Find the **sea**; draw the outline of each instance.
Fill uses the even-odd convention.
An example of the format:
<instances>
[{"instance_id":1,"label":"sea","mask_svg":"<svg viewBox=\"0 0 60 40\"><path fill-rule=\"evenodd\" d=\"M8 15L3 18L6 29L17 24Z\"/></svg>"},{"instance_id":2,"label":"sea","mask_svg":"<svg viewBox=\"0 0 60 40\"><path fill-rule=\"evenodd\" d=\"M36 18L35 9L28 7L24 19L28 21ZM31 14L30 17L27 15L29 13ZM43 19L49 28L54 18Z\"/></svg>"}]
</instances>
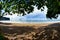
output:
<instances>
[{"instance_id":1,"label":"sea","mask_svg":"<svg viewBox=\"0 0 60 40\"><path fill-rule=\"evenodd\" d=\"M9 20L0 20L0 22L7 23L55 23L60 22L60 20L19 20L21 21L17 20L13 21Z\"/></svg>"}]
</instances>

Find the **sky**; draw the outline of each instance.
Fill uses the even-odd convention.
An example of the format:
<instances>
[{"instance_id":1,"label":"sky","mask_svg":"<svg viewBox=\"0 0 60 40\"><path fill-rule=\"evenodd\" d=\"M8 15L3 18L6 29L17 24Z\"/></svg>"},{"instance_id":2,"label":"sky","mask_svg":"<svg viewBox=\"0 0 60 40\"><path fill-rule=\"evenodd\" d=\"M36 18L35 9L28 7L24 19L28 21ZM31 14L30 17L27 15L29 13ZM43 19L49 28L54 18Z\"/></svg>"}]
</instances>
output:
<instances>
[{"instance_id":1,"label":"sky","mask_svg":"<svg viewBox=\"0 0 60 40\"><path fill-rule=\"evenodd\" d=\"M3 17L7 17L10 18L11 21L15 21L26 20L49 20L46 18L47 10L48 10L46 6L43 7L45 7L44 11L41 12L41 10L38 10L36 6L34 6L34 11L29 14L28 14L24 16L17 16L17 14L10 15L6 15ZM60 15L59 17L55 20L60 19ZM42 9L42 8L41 7L41 9Z\"/></svg>"}]
</instances>

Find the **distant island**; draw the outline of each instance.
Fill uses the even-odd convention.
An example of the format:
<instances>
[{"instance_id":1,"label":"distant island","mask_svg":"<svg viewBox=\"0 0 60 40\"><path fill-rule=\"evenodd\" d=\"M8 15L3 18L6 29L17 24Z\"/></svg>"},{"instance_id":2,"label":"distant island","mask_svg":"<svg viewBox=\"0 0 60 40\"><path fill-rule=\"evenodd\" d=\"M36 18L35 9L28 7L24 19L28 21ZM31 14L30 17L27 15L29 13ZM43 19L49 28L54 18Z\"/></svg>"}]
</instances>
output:
<instances>
[{"instance_id":1,"label":"distant island","mask_svg":"<svg viewBox=\"0 0 60 40\"><path fill-rule=\"evenodd\" d=\"M0 20L10 20L10 18L0 16Z\"/></svg>"}]
</instances>

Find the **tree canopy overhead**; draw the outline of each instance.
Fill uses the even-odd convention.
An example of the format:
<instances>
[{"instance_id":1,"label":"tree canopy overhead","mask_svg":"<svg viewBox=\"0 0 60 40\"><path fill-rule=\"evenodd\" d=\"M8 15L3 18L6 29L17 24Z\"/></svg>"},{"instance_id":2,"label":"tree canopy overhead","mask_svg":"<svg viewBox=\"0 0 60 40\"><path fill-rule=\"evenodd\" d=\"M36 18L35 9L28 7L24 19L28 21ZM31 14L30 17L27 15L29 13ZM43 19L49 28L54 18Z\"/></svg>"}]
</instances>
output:
<instances>
[{"instance_id":1,"label":"tree canopy overhead","mask_svg":"<svg viewBox=\"0 0 60 40\"><path fill-rule=\"evenodd\" d=\"M48 10L46 15L48 19L49 18L57 18L58 16L59 13L60 15L60 0L0 0L0 13L1 15L1 10L5 10L3 11L10 13L12 10L13 13L17 13L21 14L26 15L25 11L26 12L29 14L31 12L33 12L34 7L32 6L36 6L38 10L39 9L42 7L43 7L44 10L44 7L43 6L47 6Z\"/></svg>"}]
</instances>

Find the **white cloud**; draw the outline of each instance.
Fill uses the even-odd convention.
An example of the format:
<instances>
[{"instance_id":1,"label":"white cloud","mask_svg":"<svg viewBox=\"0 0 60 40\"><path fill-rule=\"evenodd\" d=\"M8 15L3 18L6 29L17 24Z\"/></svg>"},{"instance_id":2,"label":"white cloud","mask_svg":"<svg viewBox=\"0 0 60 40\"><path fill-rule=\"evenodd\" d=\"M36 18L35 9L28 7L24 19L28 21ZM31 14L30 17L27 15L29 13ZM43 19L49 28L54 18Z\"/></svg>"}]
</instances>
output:
<instances>
[{"instance_id":1,"label":"white cloud","mask_svg":"<svg viewBox=\"0 0 60 40\"><path fill-rule=\"evenodd\" d=\"M13 14L12 16L10 15L5 16L5 17L9 17L11 21L15 21L26 20L46 20L46 15L47 9L45 5L45 10L41 12L41 10L38 10L36 6L34 6L34 11L31 13L24 16L17 16L17 14Z\"/></svg>"}]
</instances>

